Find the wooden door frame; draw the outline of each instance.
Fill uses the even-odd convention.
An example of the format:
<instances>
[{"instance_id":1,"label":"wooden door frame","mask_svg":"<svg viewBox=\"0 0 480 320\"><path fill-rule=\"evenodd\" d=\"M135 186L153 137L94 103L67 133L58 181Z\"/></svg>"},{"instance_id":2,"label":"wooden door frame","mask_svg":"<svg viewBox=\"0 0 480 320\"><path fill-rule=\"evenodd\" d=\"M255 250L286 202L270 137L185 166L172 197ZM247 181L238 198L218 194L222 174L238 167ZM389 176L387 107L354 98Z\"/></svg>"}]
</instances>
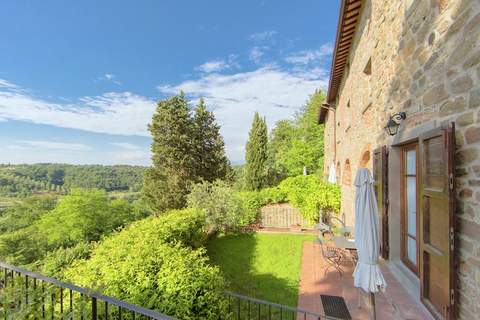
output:
<instances>
[{"instance_id":1,"label":"wooden door frame","mask_svg":"<svg viewBox=\"0 0 480 320\"><path fill-rule=\"evenodd\" d=\"M419 143L417 140L400 146L401 148L400 184L400 202L401 242L400 246L401 252L401 260L418 278L420 269L420 194L420 185L421 177L419 147ZM406 152L410 150L416 150L416 233L415 237L416 243L416 260L417 264L413 265L407 258L407 237L408 227L407 223L406 192L406 160L405 162Z\"/></svg>"}]
</instances>

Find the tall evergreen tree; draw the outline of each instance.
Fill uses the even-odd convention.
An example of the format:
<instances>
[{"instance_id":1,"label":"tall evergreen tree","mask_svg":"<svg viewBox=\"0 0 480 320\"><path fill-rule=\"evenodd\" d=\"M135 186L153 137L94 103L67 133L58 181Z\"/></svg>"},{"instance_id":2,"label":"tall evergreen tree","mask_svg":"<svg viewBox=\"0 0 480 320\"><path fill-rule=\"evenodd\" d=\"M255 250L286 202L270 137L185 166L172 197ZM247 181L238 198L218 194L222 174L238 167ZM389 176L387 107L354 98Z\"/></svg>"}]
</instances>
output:
<instances>
[{"instance_id":1,"label":"tall evergreen tree","mask_svg":"<svg viewBox=\"0 0 480 320\"><path fill-rule=\"evenodd\" d=\"M262 119L256 111L249 134L249 138L246 145L246 167L245 180L246 188L250 190L258 190L266 185L266 169L268 157L268 133L265 119Z\"/></svg>"},{"instance_id":2,"label":"tall evergreen tree","mask_svg":"<svg viewBox=\"0 0 480 320\"><path fill-rule=\"evenodd\" d=\"M197 170L197 176L204 180L212 182L217 179L224 179L230 169L230 165L225 153L224 140L220 133L220 127L216 122L214 114L207 110L203 97L202 97L194 111L195 145L195 163Z\"/></svg>"},{"instance_id":3,"label":"tall evergreen tree","mask_svg":"<svg viewBox=\"0 0 480 320\"><path fill-rule=\"evenodd\" d=\"M192 138L195 131L187 101L182 93L179 95L159 102L151 123L149 129L153 139L151 149L153 166L146 171L144 181L143 193L152 208L155 212L162 212L170 208L180 208L184 206L190 185L196 177L196 170L193 157L194 151Z\"/></svg>"},{"instance_id":4,"label":"tall evergreen tree","mask_svg":"<svg viewBox=\"0 0 480 320\"><path fill-rule=\"evenodd\" d=\"M230 167L225 154L223 138L220 134L220 129L212 112L208 111L202 98L192 114L183 93L179 95L159 102L151 123L149 127L153 139L152 148L152 158L153 166L146 170L144 181L143 193L153 210L158 213L162 212L168 209L185 207L186 199L192 184L203 180L212 181L219 179L224 179Z\"/></svg>"}]
</instances>

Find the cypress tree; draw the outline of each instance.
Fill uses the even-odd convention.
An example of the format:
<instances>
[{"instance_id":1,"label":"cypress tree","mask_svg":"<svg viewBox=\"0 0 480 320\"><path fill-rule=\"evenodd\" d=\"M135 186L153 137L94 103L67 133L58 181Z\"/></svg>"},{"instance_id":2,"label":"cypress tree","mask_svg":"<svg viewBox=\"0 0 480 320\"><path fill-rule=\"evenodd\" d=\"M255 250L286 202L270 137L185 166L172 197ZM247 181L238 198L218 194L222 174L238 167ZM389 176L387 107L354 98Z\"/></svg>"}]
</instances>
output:
<instances>
[{"instance_id":1,"label":"cypress tree","mask_svg":"<svg viewBox=\"0 0 480 320\"><path fill-rule=\"evenodd\" d=\"M230 165L225 153L224 140L220 133L220 127L216 122L214 114L207 110L203 97L202 97L194 111L194 115L193 119L195 130L195 163L197 170L197 177L204 180L212 182L217 179L224 179L229 171Z\"/></svg>"},{"instance_id":2,"label":"cypress tree","mask_svg":"<svg viewBox=\"0 0 480 320\"><path fill-rule=\"evenodd\" d=\"M212 181L219 179L224 179L230 167L225 154L224 143L219 126L216 122L213 113L207 110L202 98L192 114L184 95L180 92L180 95L159 102L149 128L153 141L151 149L153 166L145 171L143 193L153 211L159 213L169 209L183 208L186 204L186 197L190 191L191 185L203 180Z\"/></svg>"},{"instance_id":3,"label":"cypress tree","mask_svg":"<svg viewBox=\"0 0 480 320\"><path fill-rule=\"evenodd\" d=\"M268 155L268 133L265 119L262 119L258 113L256 112L253 119L252 126L249 133L249 137L246 146L246 171L245 182L247 190L258 190L266 186L266 171Z\"/></svg>"},{"instance_id":4,"label":"cypress tree","mask_svg":"<svg viewBox=\"0 0 480 320\"><path fill-rule=\"evenodd\" d=\"M159 213L171 208L181 208L185 206L186 196L187 195L191 184L195 179L194 151L192 138L194 135L194 128L191 118L191 113L183 93L179 95L159 102L151 123L149 129L153 139L151 149L153 166L146 171L144 181L143 193L154 212Z\"/></svg>"}]
</instances>

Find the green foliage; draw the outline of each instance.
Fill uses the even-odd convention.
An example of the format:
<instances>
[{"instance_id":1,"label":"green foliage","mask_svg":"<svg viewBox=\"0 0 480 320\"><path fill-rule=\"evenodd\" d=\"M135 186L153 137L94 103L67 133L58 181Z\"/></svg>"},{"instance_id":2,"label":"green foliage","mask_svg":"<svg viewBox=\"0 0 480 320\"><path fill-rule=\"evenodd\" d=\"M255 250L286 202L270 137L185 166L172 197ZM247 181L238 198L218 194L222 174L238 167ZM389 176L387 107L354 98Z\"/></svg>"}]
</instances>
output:
<instances>
[{"instance_id":1,"label":"green foliage","mask_svg":"<svg viewBox=\"0 0 480 320\"><path fill-rule=\"evenodd\" d=\"M194 208L198 208L204 210L206 218L206 223L213 231L226 231L233 230L242 226L241 216L242 212L240 204L233 195L233 188L226 182L221 180L217 180L212 183L207 181L194 185L187 201L189 207Z\"/></svg>"},{"instance_id":2,"label":"green foliage","mask_svg":"<svg viewBox=\"0 0 480 320\"><path fill-rule=\"evenodd\" d=\"M119 165L113 166L91 165L44 164L35 164L29 165L23 164L21 165L4 165L0 167L0 195L16 197L19 196L23 197L34 194L53 192L62 194L67 192L70 188L95 188L104 189L108 191L139 191L142 184L143 175L145 167Z\"/></svg>"},{"instance_id":3,"label":"green foliage","mask_svg":"<svg viewBox=\"0 0 480 320\"><path fill-rule=\"evenodd\" d=\"M225 301L223 295L225 285L218 268L210 266L204 248L196 249L184 245L195 244L204 226L204 218L198 210L187 209L179 211L172 211L159 217L151 217L133 224L122 231L103 239L92 252L90 259L77 261L73 266L65 271L66 278L77 284L99 290L123 300L165 313L180 319L218 319L218 315L225 314Z\"/></svg>"},{"instance_id":4,"label":"green foliage","mask_svg":"<svg viewBox=\"0 0 480 320\"><path fill-rule=\"evenodd\" d=\"M293 121L286 120L282 120L276 123L275 128L272 130L269 147L269 169L277 174L269 173L274 176L272 184L287 176L295 176L303 173L303 168L306 167L309 173L321 172L323 164L323 135L324 129L322 125L318 125L318 108L324 100L324 94L320 91L316 91L310 98L302 110L298 113Z\"/></svg>"},{"instance_id":5,"label":"green foliage","mask_svg":"<svg viewBox=\"0 0 480 320\"><path fill-rule=\"evenodd\" d=\"M23 266L32 264L43 256L47 250L47 243L45 238L40 234L35 226L31 226L0 235L0 260L16 265Z\"/></svg>"},{"instance_id":6,"label":"green foliage","mask_svg":"<svg viewBox=\"0 0 480 320\"><path fill-rule=\"evenodd\" d=\"M319 217L319 210L324 209L336 213L338 213L340 209L340 201L341 199L340 188L336 185L325 182L319 179L314 175L304 176L300 176L287 178L280 183L278 187L287 197L288 201L294 206L300 209L303 217L314 223L318 221Z\"/></svg>"},{"instance_id":7,"label":"green foliage","mask_svg":"<svg viewBox=\"0 0 480 320\"><path fill-rule=\"evenodd\" d=\"M200 209L183 209L181 210L171 210L158 217L151 217L136 222L131 225L124 231L125 241L135 241L140 238L145 242L151 242L153 244L160 241L169 244L173 244L180 242L185 246L197 248L203 245L206 239L205 232L205 215ZM133 244L133 242L128 244Z\"/></svg>"},{"instance_id":8,"label":"green foliage","mask_svg":"<svg viewBox=\"0 0 480 320\"><path fill-rule=\"evenodd\" d=\"M153 210L157 213L162 212L168 209L183 208L186 204L186 198L192 184L205 180L209 181L219 178L225 178L229 165L225 156L223 140L219 133L219 128L215 121L213 113L207 111L202 100L192 115L184 95L181 94L159 102L151 123L149 127L153 139L152 148L152 155L153 166L146 171L144 182L143 193Z\"/></svg>"},{"instance_id":9,"label":"green foliage","mask_svg":"<svg viewBox=\"0 0 480 320\"><path fill-rule=\"evenodd\" d=\"M266 186L267 163L268 155L267 153L268 149L268 133L265 119L262 119L258 113L256 112L253 119L252 126L249 133L249 137L246 146L246 161L245 184L246 190L259 190Z\"/></svg>"},{"instance_id":10,"label":"green foliage","mask_svg":"<svg viewBox=\"0 0 480 320\"><path fill-rule=\"evenodd\" d=\"M75 260L84 259L90 258L91 252L95 246L95 242L85 242L83 241L76 244L75 246L66 248L59 248L53 251L49 252L41 262L41 268L42 274L51 277L58 279L63 279L63 271L72 265Z\"/></svg>"},{"instance_id":11,"label":"green foliage","mask_svg":"<svg viewBox=\"0 0 480 320\"><path fill-rule=\"evenodd\" d=\"M61 198L54 209L50 212L42 216L36 225L39 231L43 234L51 248L56 248L62 246L70 246L82 240L89 241L94 241L99 240L102 235L122 226L136 218L132 211L131 205L122 200L109 201L106 191L97 189L73 189L70 194Z\"/></svg>"},{"instance_id":12,"label":"green foliage","mask_svg":"<svg viewBox=\"0 0 480 320\"><path fill-rule=\"evenodd\" d=\"M195 108L193 118L195 138L194 136L195 166L197 167L197 171L196 175L207 181L212 182L218 179L224 179L230 171L230 165L225 153L225 148L223 138L220 133L220 127L216 122L213 112L207 110L203 98L201 98L197 107Z\"/></svg>"},{"instance_id":13,"label":"green foliage","mask_svg":"<svg viewBox=\"0 0 480 320\"><path fill-rule=\"evenodd\" d=\"M7 208L0 217L0 234L6 233L21 229L29 226L43 214L53 209L56 202L56 198L52 196L33 196L26 199Z\"/></svg>"}]
</instances>

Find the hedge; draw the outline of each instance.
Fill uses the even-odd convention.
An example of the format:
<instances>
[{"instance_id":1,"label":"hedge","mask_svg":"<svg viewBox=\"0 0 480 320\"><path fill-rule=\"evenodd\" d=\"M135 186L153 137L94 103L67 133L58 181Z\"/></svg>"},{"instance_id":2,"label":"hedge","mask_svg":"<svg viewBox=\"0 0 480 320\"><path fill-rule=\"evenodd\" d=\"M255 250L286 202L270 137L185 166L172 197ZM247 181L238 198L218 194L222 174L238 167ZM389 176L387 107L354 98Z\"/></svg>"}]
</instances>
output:
<instances>
[{"instance_id":1,"label":"hedge","mask_svg":"<svg viewBox=\"0 0 480 320\"><path fill-rule=\"evenodd\" d=\"M181 319L218 319L219 315L225 314L226 305L224 295L225 283L218 268L210 265L204 248L193 248L204 241L203 230L204 218L199 210L187 209L171 211L163 216L149 218L133 224L126 229L104 239L93 249L90 259L77 261L65 271L65 277L73 283L102 291L106 294L147 308L156 310Z\"/></svg>"}]
</instances>

